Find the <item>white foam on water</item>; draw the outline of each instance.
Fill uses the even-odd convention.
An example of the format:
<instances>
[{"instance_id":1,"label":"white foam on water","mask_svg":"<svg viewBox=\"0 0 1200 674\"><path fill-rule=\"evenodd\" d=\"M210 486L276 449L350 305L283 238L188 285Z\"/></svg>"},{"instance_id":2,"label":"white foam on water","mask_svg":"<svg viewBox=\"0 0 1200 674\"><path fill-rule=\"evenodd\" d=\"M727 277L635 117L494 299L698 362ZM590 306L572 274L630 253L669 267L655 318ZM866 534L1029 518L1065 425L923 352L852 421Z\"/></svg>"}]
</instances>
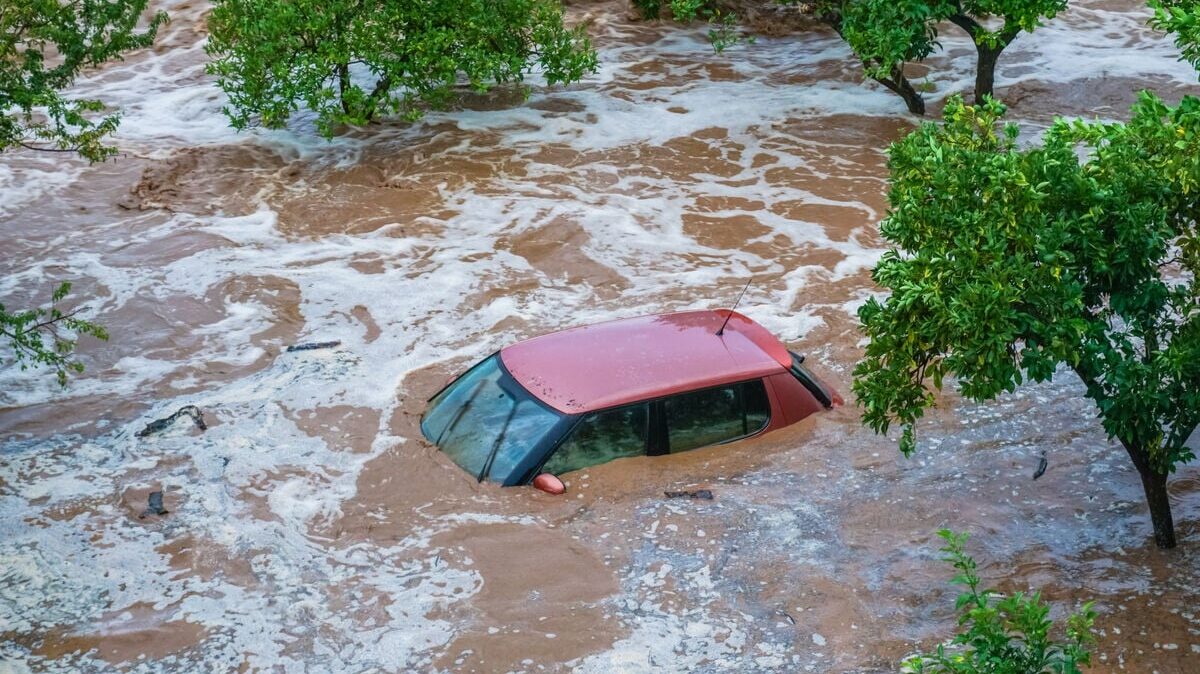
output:
<instances>
[{"instance_id":1,"label":"white foam on water","mask_svg":"<svg viewBox=\"0 0 1200 674\"><path fill-rule=\"evenodd\" d=\"M452 120L463 130L505 131L505 141L514 144L564 142L579 150L590 151L642 144L656 146L709 128L724 128L737 135L748 128L801 115L895 115L895 102L880 92L851 82L825 82L818 86L796 86L783 97L772 81L782 76L796 76L849 56L850 52L841 42L828 36L808 36L805 40L761 38L753 47L731 53L727 59L714 59L711 46L703 32L688 27L646 46L622 46L616 39L601 52L600 70L564 92L545 90L534 96L533 103L549 98L581 104L583 110L549 117L536 108L525 106L499 111L431 114L429 121ZM705 77L704 64L716 60L731 69L731 78L715 80ZM630 88L629 68L652 63L657 67Z\"/></svg>"},{"instance_id":2,"label":"white foam on water","mask_svg":"<svg viewBox=\"0 0 1200 674\"><path fill-rule=\"evenodd\" d=\"M22 162L0 163L0 218L18 217L23 209L43 199L49 198L54 192L72 183L79 175L79 167L63 162L52 161L43 156L32 158L24 157Z\"/></svg>"},{"instance_id":3,"label":"white foam on water","mask_svg":"<svg viewBox=\"0 0 1200 674\"><path fill-rule=\"evenodd\" d=\"M1071 10L1061 15L1033 34L1024 36L1012 46L1037 57L1021 64L1034 67L1037 79L1053 82L1068 82L1084 78L1124 77L1140 81L1152 76L1159 76L1181 85L1195 85L1198 79L1197 72L1189 63L1179 60L1179 52L1171 38L1150 28L1146 23L1153 14L1147 5L1139 4L1117 10L1092 7L1082 4L1072 4Z\"/></svg>"},{"instance_id":4,"label":"white foam on water","mask_svg":"<svg viewBox=\"0 0 1200 674\"><path fill-rule=\"evenodd\" d=\"M355 492L358 472L372 456L341 453L302 433L279 409L336 393L331 390L356 364L351 358L279 361L267 370L221 389L219 399L199 395L195 401L223 421L199 437L175 432L138 442L123 430L73 452L70 441L59 441L59 449L10 450L0 473L8 489L0 529L11 534L0 547L5 572L0 579L0 623L23 634L59 626L85 630L105 612L144 603L206 628L210 635L192 654L199 661L234 667L246 657L251 667L304 671L318 663L335 671L349 667L428 668L437 648L451 640L455 626L444 620L425 617L437 609L468 600L482 584L477 572L443 562L429 539L467 522L510 522L535 525L531 517L503 518L490 513L457 513L449 518L431 518L418 536L400 542L341 549L310 533L310 525L334 517ZM69 520L48 519L43 513L89 499L111 504L113 491L128 483L131 466L144 470L167 458L174 467L157 472L170 516L140 520L109 505ZM158 548L185 533L223 548L199 552L248 559L254 578L252 585L221 576L207 579L177 572ZM335 612L333 598L368 591L388 599L384 620L370 630L356 623L357 604ZM50 662L20 651L7 655L45 671L71 671L104 667L87 656ZM272 482L266 497L272 516L260 520L238 494L253 493L264 478L276 472L296 476ZM298 655L288 647L297 637L313 642L312 654ZM170 660L138 666L172 669ZM90 538L95 527L105 544L97 546ZM298 380L316 384L307 390L294 385ZM24 523L29 516L39 518L36 528Z\"/></svg>"},{"instance_id":5,"label":"white foam on water","mask_svg":"<svg viewBox=\"0 0 1200 674\"><path fill-rule=\"evenodd\" d=\"M228 103L228 98L205 72L207 35L196 41L192 35L206 19L209 5L188 0L166 0L155 4L155 8L166 12L172 20L160 29L156 44L161 46L127 55L125 62L78 78L68 95L101 98L106 105L120 111L122 123L113 138L121 150L152 158L165 158L178 148L251 142L275 149L286 155L304 157L354 154L362 142L340 139L331 143L316 135L313 115L303 112L296 114L292 126L295 131L283 130L252 129L240 132L230 126L222 110Z\"/></svg>"},{"instance_id":6,"label":"white foam on water","mask_svg":"<svg viewBox=\"0 0 1200 674\"><path fill-rule=\"evenodd\" d=\"M728 668L739 669L742 665L741 655L745 637L740 629L723 626L712 631L708 626L697 630L695 624L671 615L658 615L637 620L630 626L631 634L615 643L610 649L569 664L574 671L586 674L657 672L693 671L702 666L717 669Z\"/></svg>"}]
</instances>

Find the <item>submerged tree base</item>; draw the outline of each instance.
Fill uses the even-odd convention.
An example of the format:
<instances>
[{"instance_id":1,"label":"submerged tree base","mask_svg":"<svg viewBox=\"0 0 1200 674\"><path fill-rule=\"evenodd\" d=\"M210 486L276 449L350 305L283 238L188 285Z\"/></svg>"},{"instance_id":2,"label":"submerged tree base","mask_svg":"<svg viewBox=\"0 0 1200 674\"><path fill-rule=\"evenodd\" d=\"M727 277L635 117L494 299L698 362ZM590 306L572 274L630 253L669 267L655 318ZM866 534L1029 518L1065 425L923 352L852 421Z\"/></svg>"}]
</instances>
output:
<instances>
[{"instance_id":1,"label":"submerged tree base","mask_svg":"<svg viewBox=\"0 0 1200 674\"><path fill-rule=\"evenodd\" d=\"M1177 544L1167 485L1167 474L1139 471L1151 517L1156 545L1161 548L1166 549L1174 548Z\"/></svg>"},{"instance_id":2,"label":"submerged tree base","mask_svg":"<svg viewBox=\"0 0 1200 674\"><path fill-rule=\"evenodd\" d=\"M981 106L967 106L956 96L946 104L944 125L927 124L889 148L890 214L879 226L883 237L895 245L872 271L875 282L892 292L886 300L870 299L858 312L869 341L864 360L856 367L854 388L868 426L883 434L896 422L903 427L900 449L907 455L915 449L914 427L948 374L956 378L966 399L987 401L1028 381L1047 381L1065 364L1079 375L1109 437L1120 440L1141 475L1159 547L1176 545L1165 478L1176 466L1195 458L1185 442L1200 422L1200 232L1194 215L1200 211L1200 98L1187 96L1174 108L1144 92L1128 124L1058 120L1045 134L1042 146L1018 145L1015 125L998 126L1005 106L988 98Z\"/></svg>"},{"instance_id":3,"label":"submerged tree base","mask_svg":"<svg viewBox=\"0 0 1200 674\"><path fill-rule=\"evenodd\" d=\"M481 91L496 83L519 82L535 67L540 68L549 84L574 82L597 68L596 57L582 27L565 28L562 9L557 0L500 0L483 4L446 1L365 4L343 1L217 0L209 20L210 40L205 49L213 59L207 68L230 98L229 115L234 127L241 129L255 122L272 129L285 125L293 111L302 106L317 112L319 131L329 138L339 124L364 125L383 115L399 115L415 120L422 115L422 106L442 106L449 101L454 83L465 77L472 87Z\"/></svg>"}]
</instances>

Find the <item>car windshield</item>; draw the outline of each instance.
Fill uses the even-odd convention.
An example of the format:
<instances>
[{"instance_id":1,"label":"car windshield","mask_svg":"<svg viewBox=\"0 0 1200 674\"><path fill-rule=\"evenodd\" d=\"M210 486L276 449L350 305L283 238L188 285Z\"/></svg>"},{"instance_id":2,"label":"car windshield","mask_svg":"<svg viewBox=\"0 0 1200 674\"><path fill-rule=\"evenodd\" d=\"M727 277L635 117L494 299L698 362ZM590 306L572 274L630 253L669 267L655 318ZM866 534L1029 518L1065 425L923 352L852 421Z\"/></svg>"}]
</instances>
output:
<instances>
[{"instance_id":1,"label":"car windshield","mask_svg":"<svg viewBox=\"0 0 1200 674\"><path fill-rule=\"evenodd\" d=\"M421 424L423 434L461 467L479 480L488 479L505 483L515 468L563 416L539 402L503 369L496 354L478 364L435 397Z\"/></svg>"}]
</instances>

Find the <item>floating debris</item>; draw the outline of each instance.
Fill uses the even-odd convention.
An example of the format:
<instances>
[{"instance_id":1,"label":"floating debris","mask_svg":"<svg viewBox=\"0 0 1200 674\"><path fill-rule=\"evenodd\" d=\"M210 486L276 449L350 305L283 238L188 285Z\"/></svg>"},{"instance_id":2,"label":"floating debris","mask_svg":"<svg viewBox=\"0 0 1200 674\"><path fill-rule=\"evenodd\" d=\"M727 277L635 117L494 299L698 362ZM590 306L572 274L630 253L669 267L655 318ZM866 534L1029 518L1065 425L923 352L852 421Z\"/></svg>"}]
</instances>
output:
<instances>
[{"instance_id":1,"label":"floating debris","mask_svg":"<svg viewBox=\"0 0 1200 674\"><path fill-rule=\"evenodd\" d=\"M336 341L301 343L288 346L286 350L288 352L302 351L332 348L339 346L341 344L340 340L334 340Z\"/></svg>"},{"instance_id":2,"label":"floating debris","mask_svg":"<svg viewBox=\"0 0 1200 674\"><path fill-rule=\"evenodd\" d=\"M707 489L701 489L692 491L665 491L664 494L667 498L687 498L696 499L713 500L713 494L711 490Z\"/></svg>"},{"instance_id":3,"label":"floating debris","mask_svg":"<svg viewBox=\"0 0 1200 674\"><path fill-rule=\"evenodd\" d=\"M1033 479L1036 480L1044 474L1048 466L1048 462L1044 452L1043 452L1041 457L1039 461L1038 467L1033 475Z\"/></svg>"},{"instance_id":4,"label":"floating debris","mask_svg":"<svg viewBox=\"0 0 1200 674\"><path fill-rule=\"evenodd\" d=\"M207 430L207 425L204 420L202 412L195 405L186 405L167 417L153 421L135 434L136 437L143 438L156 433L162 432L172 425L180 416L187 416L191 418L195 424L202 432Z\"/></svg>"},{"instance_id":5,"label":"floating debris","mask_svg":"<svg viewBox=\"0 0 1200 674\"><path fill-rule=\"evenodd\" d=\"M148 499L148 508L138 518L143 519L148 515L162 516L169 513L163 506L163 491L154 491L149 494Z\"/></svg>"}]
</instances>

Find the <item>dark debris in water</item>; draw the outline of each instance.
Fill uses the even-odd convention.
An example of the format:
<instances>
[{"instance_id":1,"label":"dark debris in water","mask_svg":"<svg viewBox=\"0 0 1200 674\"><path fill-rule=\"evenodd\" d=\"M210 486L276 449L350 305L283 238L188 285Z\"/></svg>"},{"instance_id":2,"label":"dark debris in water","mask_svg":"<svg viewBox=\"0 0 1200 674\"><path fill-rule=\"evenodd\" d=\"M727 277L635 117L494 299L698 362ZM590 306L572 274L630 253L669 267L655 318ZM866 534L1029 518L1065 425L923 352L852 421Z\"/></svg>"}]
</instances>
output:
<instances>
[{"instance_id":1,"label":"dark debris in water","mask_svg":"<svg viewBox=\"0 0 1200 674\"><path fill-rule=\"evenodd\" d=\"M710 500L714 498L712 491L708 489L700 489L689 491L664 491L664 495L668 498L672 499L679 498L684 498Z\"/></svg>"},{"instance_id":2,"label":"dark debris in water","mask_svg":"<svg viewBox=\"0 0 1200 674\"><path fill-rule=\"evenodd\" d=\"M196 426L202 432L207 430L207 425L204 420L202 412L195 405L186 405L167 417L152 421L134 435L139 438L144 438L150 435L162 432L171 426L180 416L187 416L191 418Z\"/></svg>"},{"instance_id":3,"label":"dark debris in water","mask_svg":"<svg viewBox=\"0 0 1200 674\"><path fill-rule=\"evenodd\" d=\"M1036 480L1044 474L1048 466L1048 461L1044 452L1040 458L1037 469L1033 475L1033 480Z\"/></svg>"},{"instance_id":4,"label":"dark debris in water","mask_svg":"<svg viewBox=\"0 0 1200 674\"><path fill-rule=\"evenodd\" d=\"M138 518L143 519L148 515L162 516L169 513L164 507L162 491L154 491L149 494L148 499L148 508Z\"/></svg>"},{"instance_id":5,"label":"dark debris in water","mask_svg":"<svg viewBox=\"0 0 1200 674\"><path fill-rule=\"evenodd\" d=\"M333 340L335 341L319 342L312 342L289 345L286 350L288 352L305 351L332 348L339 346L341 344L340 340Z\"/></svg>"}]
</instances>

